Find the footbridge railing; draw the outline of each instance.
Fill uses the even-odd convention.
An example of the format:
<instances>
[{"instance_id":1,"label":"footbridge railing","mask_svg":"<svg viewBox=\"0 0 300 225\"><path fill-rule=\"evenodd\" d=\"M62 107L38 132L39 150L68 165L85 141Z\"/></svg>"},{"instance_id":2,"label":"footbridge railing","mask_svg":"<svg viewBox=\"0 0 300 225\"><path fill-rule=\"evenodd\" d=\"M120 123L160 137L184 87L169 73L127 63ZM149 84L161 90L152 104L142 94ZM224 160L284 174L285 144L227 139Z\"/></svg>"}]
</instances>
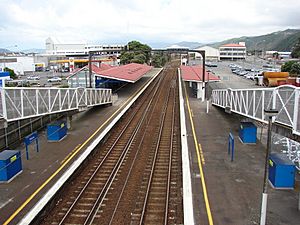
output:
<instances>
[{"instance_id":1,"label":"footbridge railing","mask_svg":"<svg viewBox=\"0 0 300 225\"><path fill-rule=\"evenodd\" d=\"M269 109L271 108L279 110L279 113L275 120L278 123L287 126L291 128L293 133L300 136L300 92L300 88L298 87L288 85L284 85L279 87L273 88L243 89L216 89L212 91L212 104L223 108L232 112L237 113L242 115L262 122L267 123L264 113L264 109Z\"/></svg>"},{"instance_id":2,"label":"footbridge railing","mask_svg":"<svg viewBox=\"0 0 300 225\"><path fill-rule=\"evenodd\" d=\"M111 89L93 88L10 88L6 87L1 89L0 102L0 117L8 122L27 118L68 111L85 109L93 106L112 103L112 93Z\"/></svg>"}]
</instances>

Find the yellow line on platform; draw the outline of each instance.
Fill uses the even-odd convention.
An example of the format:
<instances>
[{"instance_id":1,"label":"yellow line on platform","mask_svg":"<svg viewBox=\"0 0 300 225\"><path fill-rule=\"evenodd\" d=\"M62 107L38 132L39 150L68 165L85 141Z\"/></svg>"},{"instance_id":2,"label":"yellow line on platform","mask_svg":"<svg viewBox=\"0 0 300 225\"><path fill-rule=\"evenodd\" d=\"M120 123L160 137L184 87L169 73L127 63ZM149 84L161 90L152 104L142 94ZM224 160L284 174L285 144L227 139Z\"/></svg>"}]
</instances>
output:
<instances>
[{"instance_id":1,"label":"yellow line on platform","mask_svg":"<svg viewBox=\"0 0 300 225\"><path fill-rule=\"evenodd\" d=\"M42 189L67 165L88 142L108 123L123 107L127 105L130 101L138 92L142 90L143 87L141 87L124 103L123 103L121 107L116 111L99 127L97 129L81 146L77 147L77 146L72 150L73 152L63 163L39 188L35 190L35 192L31 194L21 206L4 222L3 225L7 225L23 210L26 206ZM152 80L151 78L149 82Z\"/></svg>"},{"instance_id":2,"label":"yellow line on platform","mask_svg":"<svg viewBox=\"0 0 300 225\"><path fill-rule=\"evenodd\" d=\"M203 152L201 144L199 143L200 156L202 164L205 165L205 161Z\"/></svg>"},{"instance_id":3,"label":"yellow line on platform","mask_svg":"<svg viewBox=\"0 0 300 225\"><path fill-rule=\"evenodd\" d=\"M185 92L187 105L189 113L189 117L190 119L193 136L195 146L198 160L198 165L200 173L204 199L206 208L209 225L213 225L213 219L208 198L207 190L205 181L204 172L203 172L201 156L199 152L199 150L197 138L194 126L193 118L192 117L191 110L187 93L186 89L185 84L183 84Z\"/></svg>"}]
</instances>

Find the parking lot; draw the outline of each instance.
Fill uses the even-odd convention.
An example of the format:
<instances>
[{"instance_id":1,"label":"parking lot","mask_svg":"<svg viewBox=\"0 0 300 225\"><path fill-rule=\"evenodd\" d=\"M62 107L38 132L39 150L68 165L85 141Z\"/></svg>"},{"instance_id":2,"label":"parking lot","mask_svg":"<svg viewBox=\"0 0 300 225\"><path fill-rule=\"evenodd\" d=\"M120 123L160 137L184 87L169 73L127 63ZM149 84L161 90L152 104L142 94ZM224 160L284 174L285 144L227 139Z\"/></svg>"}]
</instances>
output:
<instances>
[{"instance_id":1,"label":"parking lot","mask_svg":"<svg viewBox=\"0 0 300 225\"><path fill-rule=\"evenodd\" d=\"M69 72L61 73L63 72L46 71L44 72L29 72L24 75L20 76L17 80L7 82L11 84L10 86L14 86L13 85L21 87L23 86L40 87L62 86L63 86L67 85L67 81L66 78L70 75Z\"/></svg>"},{"instance_id":2,"label":"parking lot","mask_svg":"<svg viewBox=\"0 0 300 225\"><path fill-rule=\"evenodd\" d=\"M273 64L269 64L264 60L257 58L250 58L245 61L224 61L216 62L217 67L205 67L217 76L220 76L221 82L214 83L211 85L215 88L235 88L233 89L242 88L257 88L261 87L257 85L257 76L260 76L263 71L275 70L279 70L281 67ZM233 73L234 68L235 70L241 74Z\"/></svg>"}]
</instances>

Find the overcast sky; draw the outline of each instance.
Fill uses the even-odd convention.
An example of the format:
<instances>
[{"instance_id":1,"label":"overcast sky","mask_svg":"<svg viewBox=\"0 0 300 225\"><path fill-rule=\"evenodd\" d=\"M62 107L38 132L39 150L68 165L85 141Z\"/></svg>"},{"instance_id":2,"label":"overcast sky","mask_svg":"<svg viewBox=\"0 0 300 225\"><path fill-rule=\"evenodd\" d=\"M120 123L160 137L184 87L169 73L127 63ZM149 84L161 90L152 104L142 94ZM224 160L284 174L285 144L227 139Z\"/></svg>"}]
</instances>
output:
<instances>
[{"instance_id":1,"label":"overcast sky","mask_svg":"<svg viewBox=\"0 0 300 225\"><path fill-rule=\"evenodd\" d=\"M8 48L12 50L22 50L28 48L45 48L45 41L47 37L52 36L62 40L83 40L89 43L126 43L130 40L137 40L147 43L155 43L159 42L172 43L183 41L194 41L205 43L219 41L234 37L259 35L289 28L300 28L300 0L294 0L0 0L0 48ZM18 45L18 47L8 47Z\"/></svg>"}]
</instances>

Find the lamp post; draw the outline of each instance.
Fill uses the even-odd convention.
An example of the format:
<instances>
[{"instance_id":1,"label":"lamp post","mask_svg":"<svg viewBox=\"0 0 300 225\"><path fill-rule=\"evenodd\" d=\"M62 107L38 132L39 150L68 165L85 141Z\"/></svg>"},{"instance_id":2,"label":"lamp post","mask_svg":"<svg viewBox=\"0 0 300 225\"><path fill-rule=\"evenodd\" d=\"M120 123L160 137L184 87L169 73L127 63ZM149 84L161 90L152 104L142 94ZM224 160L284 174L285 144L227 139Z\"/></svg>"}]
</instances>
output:
<instances>
[{"instance_id":1,"label":"lamp post","mask_svg":"<svg viewBox=\"0 0 300 225\"><path fill-rule=\"evenodd\" d=\"M266 221L267 205L267 199L268 194L267 192L268 184L268 180L269 160L269 156L271 148L271 139L272 123L272 119L278 114L278 110L272 109L266 109L264 110L265 116L269 117L268 118L268 128L267 145L265 161L264 181L263 188L262 198L261 211L260 225L265 225Z\"/></svg>"}]
</instances>

